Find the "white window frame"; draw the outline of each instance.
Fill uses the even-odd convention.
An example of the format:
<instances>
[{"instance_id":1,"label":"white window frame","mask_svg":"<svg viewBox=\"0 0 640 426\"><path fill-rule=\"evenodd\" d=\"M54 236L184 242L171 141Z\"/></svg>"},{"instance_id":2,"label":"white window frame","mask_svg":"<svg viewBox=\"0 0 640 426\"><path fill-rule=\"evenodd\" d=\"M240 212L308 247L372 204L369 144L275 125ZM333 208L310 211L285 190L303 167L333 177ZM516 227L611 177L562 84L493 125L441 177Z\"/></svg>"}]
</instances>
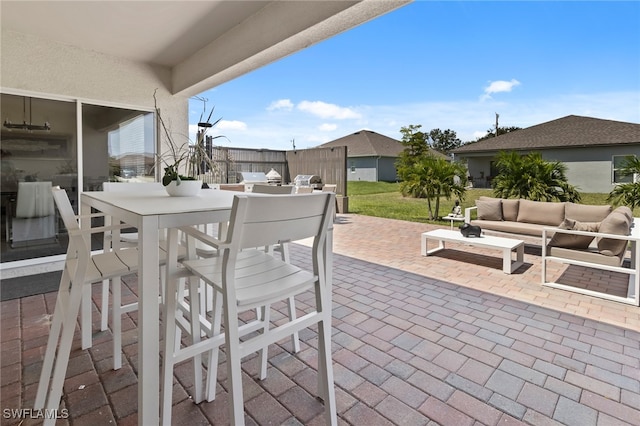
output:
<instances>
[{"instance_id":1,"label":"white window frame","mask_svg":"<svg viewBox=\"0 0 640 426\"><path fill-rule=\"evenodd\" d=\"M616 171L620 169L620 167L616 167L616 159L619 158L621 165L623 161L624 163L625 158L632 156L633 157L637 157L633 154L627 154L625 155L613 155L611 163L611 180L612 184L616 185L617 184L635 182L637 179L635 174L632 176L626 176L621 179L623 180L616 180Z\"/></svg>"}]
</instances>

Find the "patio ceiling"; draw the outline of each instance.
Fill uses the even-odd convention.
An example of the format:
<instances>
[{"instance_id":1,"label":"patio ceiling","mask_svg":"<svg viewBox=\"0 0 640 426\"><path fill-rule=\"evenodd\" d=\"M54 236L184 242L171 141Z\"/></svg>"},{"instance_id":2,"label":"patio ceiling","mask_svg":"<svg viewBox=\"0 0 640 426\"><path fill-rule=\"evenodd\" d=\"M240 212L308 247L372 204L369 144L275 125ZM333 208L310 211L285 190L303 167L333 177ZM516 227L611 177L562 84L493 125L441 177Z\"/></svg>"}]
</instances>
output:
<instances>
[{"instance_id":1,"label":"patio ceiling","mask_svg":"<svg viewBox=\"0 0 640 426\"><path fill-rule=\"evenodd\" d=\"M216 86L409 3L411 0L317 1L220 1L7 1L0 2L1 29L42 37L65 44L114 56L167 67L171 70L171 93L191 96Z\"/></svg>"}]
</instances>

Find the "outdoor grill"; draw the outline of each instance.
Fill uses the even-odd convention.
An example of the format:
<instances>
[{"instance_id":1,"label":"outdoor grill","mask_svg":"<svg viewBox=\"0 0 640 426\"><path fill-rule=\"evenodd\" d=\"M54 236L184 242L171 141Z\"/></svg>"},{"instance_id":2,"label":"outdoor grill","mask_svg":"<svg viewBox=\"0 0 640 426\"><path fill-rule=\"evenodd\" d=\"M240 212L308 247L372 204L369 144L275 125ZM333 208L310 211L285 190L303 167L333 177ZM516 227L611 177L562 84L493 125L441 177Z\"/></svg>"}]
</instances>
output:
<instances>
[{"instance_id":1,"label":"outdoor grill","mask_svg":"<svg viewBox=\"0 0 640 426\"><path fill-rule=\"evenodd\" d=\"M280 185L282 182L282 177L275 169L271 168L271 170L266 174L266 178L267 178L269 184L276 185Z\"/></svg>"},{"instance_id":2,"label":"outdoor grill","mask_svg":"<svg viewBox=\"0 0 640 426\"><path fill-rule=\"evenodd\" d=\"M239 183L246 184L267 184L268 182L267 176L262 172L239 172L237 175L237 179Z\"/></svg>"},{"instance_id":3,"label":"outdoor grill","mask_svg":"<svg viewBox=\"0 0 640 426\"><path fill-rule=\"evenodd\" d=\"M297 187L311 187L315 189L322 189L323 184L321 178L316 175L297 175L294 179L294 185Z\"/></svg>"}]
</instances>

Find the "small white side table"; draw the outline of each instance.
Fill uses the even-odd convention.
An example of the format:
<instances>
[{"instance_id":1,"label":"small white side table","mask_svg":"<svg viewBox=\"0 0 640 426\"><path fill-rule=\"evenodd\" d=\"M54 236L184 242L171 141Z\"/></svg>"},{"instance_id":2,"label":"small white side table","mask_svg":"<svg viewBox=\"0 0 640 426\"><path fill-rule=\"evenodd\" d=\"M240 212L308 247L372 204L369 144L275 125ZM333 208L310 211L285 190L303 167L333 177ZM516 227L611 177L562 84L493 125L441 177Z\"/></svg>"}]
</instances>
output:
<instances>
[{"instance_id":1,"label":"small white side table","mask_svg":"<svg viewBox=\"0 0 640 426\"><path fill-rule=\"evenodd\" d=\"M454 222L464 222L465 220L464 216L460 217L453 216L449 215L442 217L443 220L450 220L451 225L449 229L453 230Z\"/></svg>"}]
</instances>

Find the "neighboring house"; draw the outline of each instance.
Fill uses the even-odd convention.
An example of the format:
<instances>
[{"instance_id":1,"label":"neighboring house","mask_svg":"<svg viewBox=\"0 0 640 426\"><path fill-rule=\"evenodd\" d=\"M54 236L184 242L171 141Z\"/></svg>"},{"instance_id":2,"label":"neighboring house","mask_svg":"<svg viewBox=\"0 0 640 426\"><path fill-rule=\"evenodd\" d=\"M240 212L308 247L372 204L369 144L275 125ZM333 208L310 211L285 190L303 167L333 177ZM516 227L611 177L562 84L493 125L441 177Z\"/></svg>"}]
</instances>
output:
<instances>
[{"instance_id":1,"label":"neighboring house","mask_svg":"<svg viewBox=\"0 0 640 426\"><path fill-rule=\"evenodd\" d=\"M619 172L620 166L626 156L640 156L640 124L571 115L551 121L462 146L453 151L456 159L467 162L469 174L473 179L474 187L490 187L491 177L496 174L495 163L496 154L500 151L516 151L526 154L533 151L539 152L546 161L560 161L567 166L567 178L569 183L576 186L580 192L601 193L609 193L617 183L629 181L631 177L622 177Z\"/></svg>"},{"instance_id":2,"label":"neighboring house","mask_svg":"<svg viewBox=\"0 0 640 426\"><path fill-rule=\"evenodd\" d=\"M395 163L399 155L403 151L404 147L400 141L369 130L362 130L319 146L323 148L341 146L347 146L347 181L381 181L394 182L398 179ZM446 158L446 156L434 150L430 150L434 156Z\"/></svg>"},{"instance_id":3,"label":"neighboring house","mask_svg":"<svg viewBox=\"0 0 640 426\"><path fill-rule=\"evenodd\" d=\"M190 2L168 0L160 2L150 1L110 2L4 1L0 3L1 97L2 125L2 234L10 235L10 229L5 229L5 212L10 211L20 182L29 177L65 187L77 205L78 194L110 178L110 160L130 174L147 171L145 159L167 151L166 137L160 132L154 107L154 92L165 123L169 123L174 135L189 135L189 98L375 18L408 3L404 0L387 2L369 1L311 2L289 1L229 1L217 0ZM19 252L6 249L3 241L0 268L7 279L11 261L27 259L25 264L42 263L38 256L63 254L66 247L48 247L44 250L28 249ZM126 162L117 160L122 153L130 154ZM149 179L158 179L158 168Z\"/></svg>"}]
</instances>

